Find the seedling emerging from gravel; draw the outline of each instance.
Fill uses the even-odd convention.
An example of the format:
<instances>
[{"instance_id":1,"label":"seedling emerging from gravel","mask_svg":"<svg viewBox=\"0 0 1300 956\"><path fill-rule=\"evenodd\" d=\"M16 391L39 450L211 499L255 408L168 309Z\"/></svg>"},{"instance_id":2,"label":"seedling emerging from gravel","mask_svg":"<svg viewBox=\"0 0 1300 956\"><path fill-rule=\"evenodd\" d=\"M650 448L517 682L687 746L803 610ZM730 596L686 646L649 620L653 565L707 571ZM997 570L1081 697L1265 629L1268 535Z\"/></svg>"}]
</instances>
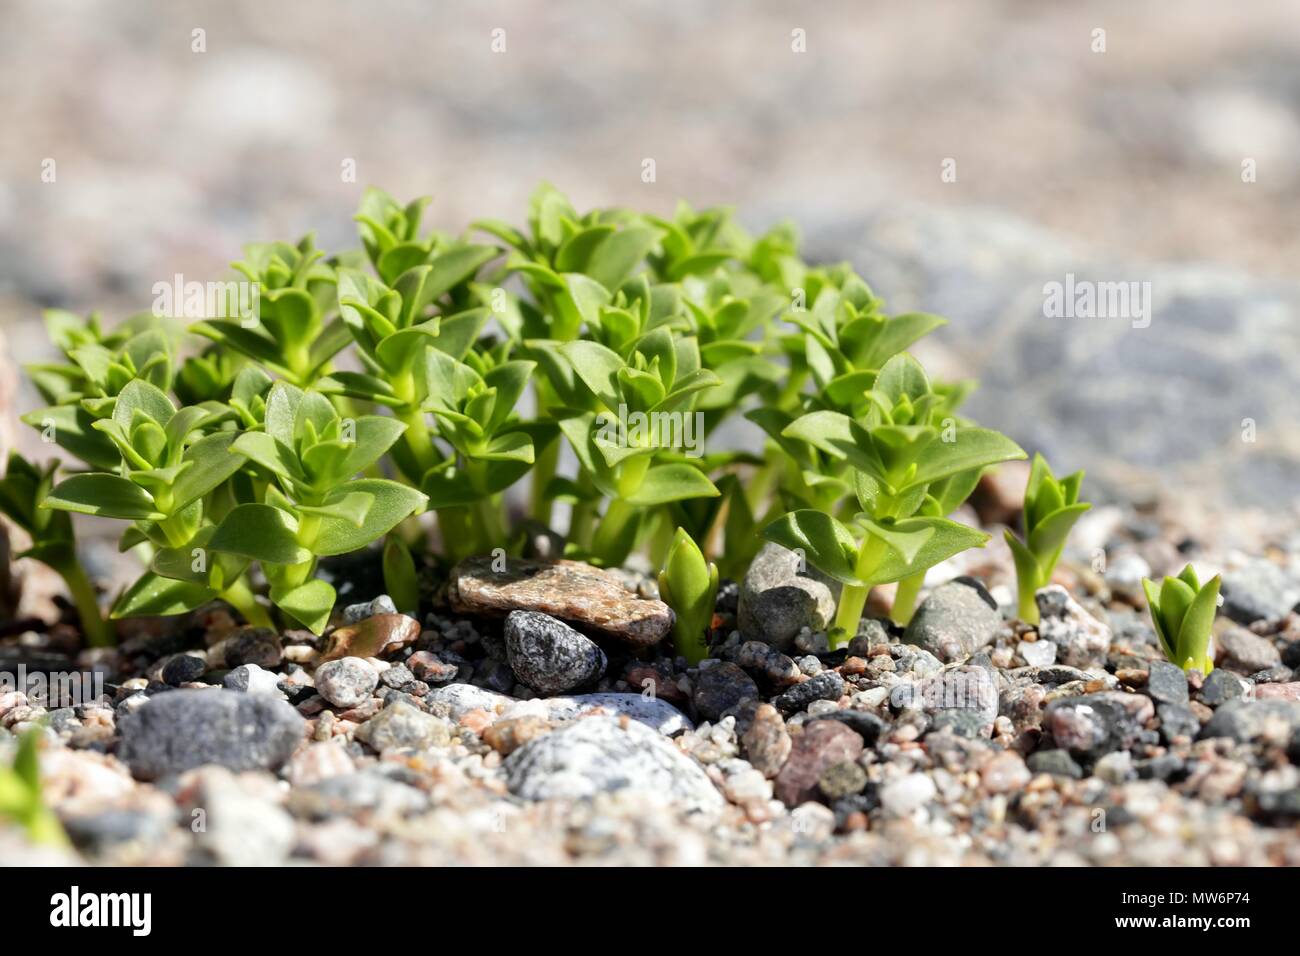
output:
<instances>
[{"instance_id":1,"label":"seedling emerging from gravel","mask_svg":"<svg viewBox=\"0 0 1300 956\"><path fill-rule=\"evenodd\" d=\"M1142 584L1147 597L1152 620L1162 648L1168 660L1187 671L1198 670L1206 676L1213 670L1213 656L1211 652L1212 629L1216 614L1221 580L1218 575L1201 586L1193 567L1189 564L1175 577L1165 577L1158 590L1154 582L1144 578Z\"/></svg>"},{"instance_id":2,"label":"seedling emerging from gravel","mask_svg":"<svg viewBox=\"0 0 1300 956\"><path fill-rule=\"evenodd\" d=\"M945 400L933 390L921 366L905 353L887 361L876 380L867 414L858 420L837 411L818 411L802 416L785 429L784 436L801 440L848 465L859 507L850 527L825 512L802 508L766 526L764 535L788 548L800 550L811 564L844 584L831 637L832 647L845 646L856 634L870 587L909 578L970 547L982 547L989 536L941 516L946 506L934 496L945 494L947 479L991 464L1026 456L1016 444L998 432L948 423L942 428L930 423L933 409Z\"/></svg>"},{"instance_id":3,"label":"seedling emerging from gravel","mask_svg":"<svg viewBox=\"0 0 1300 956\"><path fill-rule=\"evenodd\" d=\"M31 558L47 565L64 579L89 643L97 648L114 644L113 626L102 617L94 588L77 559L72 524L68 513L40 508L53 485L53 476L58 467L57 460L41 469L26 460L16 452L11 452L4 477L0 481L0 511L26 532L32 540L31 548L15 556Z\"/></svg>"},{"instance_id":4,"label":"seedling emerging from gravel","mask_svg":"<svg viewBox=\"0 0 1300 956\"><path fill-rule=\"evenodd\" d=\"M1035 454L1026 491L1023 514L1023 541L1007 528L1005 538L1012 551L1017 573L1020 619L1029 624L1038 624L1039 616L1035 596L1037 591L1048 584L1061 555L1068 534L1079 517L1091 507L1089 503L1077 501L1084 472L1079 471L1061 479L1056 479L1042 455Z\"/></svg>"},{"instance_id":5,"label":"seedling emerging from gravel","mask_svg":"<svg viewBox=\"0 0 1300 956\"><path fill-rule=\"evenodd\" d=\"M68 841L59 820L44 803L40 780L37 747L42 730L32 729L20 736L12 767L0 768L0 817L9 818L21 826L33 843L57 846L66 845Z\"/></svg>"},{"instance_id":6,"label":"seedling emerging from gravel","mask_svg":"<svg viewBox=\"0 0 1300 956\"><path fill-rule=\"evenodd\" d=\"M672 632L676 650L693 666L708 655L707 634L711 624L719 582L719 572L715 565L706 561L695 541L680 527L676 532L663 569L658 576L660 596L674 611L675 619Z\"/></svg>"}]
</instances>

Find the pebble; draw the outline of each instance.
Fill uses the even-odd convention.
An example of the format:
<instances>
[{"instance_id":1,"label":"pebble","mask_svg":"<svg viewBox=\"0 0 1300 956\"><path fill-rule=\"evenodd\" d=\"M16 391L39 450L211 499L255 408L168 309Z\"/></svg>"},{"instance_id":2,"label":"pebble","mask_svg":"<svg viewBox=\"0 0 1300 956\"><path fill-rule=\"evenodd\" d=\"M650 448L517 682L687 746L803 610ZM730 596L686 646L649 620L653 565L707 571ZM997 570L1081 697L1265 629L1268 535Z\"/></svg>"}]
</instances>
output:
<instances>
[{"instance_id":1,"label":"pebble","mask_svg":"<svg viewBox=\"0 0 1300 956\"><path fill-rule=\"evenodd\" d=\"M1057 746L1068 751L1075 757L1095 758L1111 751L1125 747L1133 738L1136 731L1132 717L1123 705L1104 694L1092 694L1083 697L1060 699L1049 704L1044 716L1043 725L1050 733Z\"/></svg>"},{"instance_id":2,"label":"pebble","mask_svg":"<svg viewBox=\"0 0 1300 956\"><path fill-rule=\"evenodd\" d=\"M283 646L281 637L275 630L262 627L246 626L240 628L222 643L222 656L225 667L235 668L245 664L252 664L266 669L278 667L283 659Z\"/></svg>"},{"instance_id":3,"label":"pebble","mask_svg":"<svg viewBox=\"0 0 1300 956\"><path fill-rule=\"evenodd\" d=\"M1201 728L1200 722L1195 714L1186 703L1161 703L1157 708L1161 726L1161 734L1166 743L1174 743L1177 738L1195 739Z\"/></svg>"},{"instance_id":4,"label":"pebble","mask_svg":"<svg viewBox=\"0 0 1300 956\"><path fill-rule=\"evenodd\" d=\"M507 756L531 740L548 732L551 728L550 722L541 718L529 716L498 720L482 732L483 741L503 756Z\"/></svg>"},{"instance_id":5,"label":"pebble","mask_svg":"<svg viewBox=\"0 0 1300 956\"><path fill-rule=\"evenodd\" d=\"M279 688L279 676L266 670L255 664L243 664L229 671L222 680L222 684L225 688L246 693L265 694L282 698L286 697Z\"/></svg>"},{"instance_id":6,"label":"pebble","mask_svg":"<svg viewBox=\"0 0 1300 956\"><path fill-rule=\"evenodd\" d=\"M287 776L292 787L306 787L332 777L354 773L356 769L354 760L342 743L342 737L328 741L312 743L296 752L288 763Z\"/></svg>"},{"instance_id":7,"label":"pebble","mask_svg":"<svg viewBox=\"0 0 1300 956\"><path fill-rule=\"evenodd\" d=\"M793 744L780 712L769 703L761 703L755 709L749 724L740 738L745 755L752 766L768 779L775 778L790 755Z\"/></svg>"},{"instance_id":8,"label":"pebble","mask_svg":"<svg viewBox=\"0 0 1300 956\"><path fill-rule=\"evenodd\" d=\"M291 816L277 804L263 797L245 793L234 781L202 785L196 801L204 812L204 826L195 833L195 843L219 865L240 867L275 866L283 864L294 846L295 824Z\"/></svg>"},{"instance_id":9,"label":"pebble","mask_svg":"<svg viewBox=\"0 0 1300 956\"><path fill-rule=\"evenodd\" d=\"M342 617L344 625L353 625L370 617L381 614L398 614L398 609L390 596L386 594L382 594L370 601L352 604L344 608Z\"/></svg>"},{"instance_id":10,"label":"pebble","mask_svg":"<svg viewBox=\"0 0 1300 956\"><path fill-rule=\"evenodd\" d=\"M1146 689L1148 695L1156 701L1175 704L1185 704L1189 701L1188 681L1182 668L1166 661L1151 661L1149 668Z\"/></svg>"},{"instance_id":11,"label":"pebble","mask_svg":"<svg viewBox=\"0 0 1300 956\"><path fill-rule=\"evenodd\" d=\"M882 808L889 814L899 817L909 816L926 805L937 796L937 789L932 779L924 773L912 773L886 784L880 789L880 800Z\"/></svg>"},{"instance_id":12,"label":"pebble","mask_svg":"<svg viewBox=\"0 0 1300 956\"><path fill-rule=\"evenodd\" d=\"M1239 742L1250 742L1259 738L1288 735L1300 727L1300 702L1288 700L1253 700L1238 698L1222 704L1201 731L1201 738L1228 737Z\"/></svg>"},{"instance_id":13,"label":"pebble","mask_svg":"<svg viewBox=\"0 0 1300 956\"><path fill-rule=\"evenodd\" d=\"M410 669L415 678L430 685L441 685L455 680L459 673L459 667L452 663L447 662L437 655L429 651L416 651L407 658L405 663Z\"/></svg>"},{"instance_id":14,"label":"pebble","mask_svg":"<svg viewBox=\"0 0 1300 956\"><path fill-rule=\"evenodd\" d=\"M197 680L207 671L207 663L204 658L190 654L178 654L166 662L161 671L161 678L167 684L174 687Z\"/></svg>"},{"instance_id":15,"label":"pebble","mask_svg":"<svg viewBox=\"0 0 1300 956\"><path fill-rule=\"evenodd\" d=\"M775 779L775 796L788 807L794 807L816 797L818 782L823 772L833 764L843 761L854 761L863 752L863 739L845 724L834 721L819 720L809 724L794 738L791 752Z\"/></svg>"},{"instance_id":16,"label":"pebble","mask_svg":"<svg viewBox=\"0 0 1300 956\"><path fill-rule=\"evenodd\" d=\"M1287 574L1285 570L1272 561L1256 558L1249 561L1240 568L1227 571L1223 573L1221 591L1223 600L1222 613L1230 619L1246 626L1258 620L1273 620L1285 617L1300 601L1300 584Z\"/></svg>"},{"instance_id":17,"label":"pebble","mask_svg":"<svg viewBox=\"0 0 1300 956\"><path fill-rule=\"evenodd\" d=\"M759 697L759 692L755 683L739 665L725 661L707 660L701 662L694 684L693 703L700 717L710 721L716 721L745 701Z\"/></svg>"},{"instance_id":18,"label":"pebble","mask_svg":"<svg viewBox=\"0 0 1300 956\"><path fill-rule=\"evenodd\" d=\"M850 796L861 792L867 785L867 774L855 761L841 761L831 765L824 770L818 779L817 787L827 799L835 800Z\"/></svg>"},{"instance_id":19,"label":"pebble","mask_svg":"<svg viewBox=\"0 0 1300 956\"><path fill-rule=\"evenodd\" d=\"M622 641L636 647L651 647L666 637L675 619L672 611L663 601L642 599L625 587L616 576L581 562L507 559L504 571L495 570L493 557L474 557L461 562L451 573L448 595L452 608L462 613L502 616L518 610L539 612Z\"/></svg>"},{"instance_id":20,"label":"pebble","mask_svg":"<svg viewBox=\"0 0 1300 956\"><path fill-rule=\"evenodd\" d=\"M833 621L841 585L811 566L796 553L773 542L766 542L755 556L740 586L737 621L743 639L767 643L783 651L788 650L801 630L825 631Z\"/></svg>"},{"instance_id":21,"label":"pebble","mask_svg":"<svg viewBox=\"0 0 1300 956\"><path fill-rule=\"evenodd\" d=\"M508 662L518 679L541 694L548 696L563 693L593 682L603 675L607 665L606 655L594 642L564 622L543 613L524 611L513 611L507 616L504 629Z\"/></svg>"},{"instance_id":22,"label":"pebble","mask_svg":"<svg viewBox=\"0 0 1300 956\"><path fill-rule=\"evenodd\" d=\"M377 715L361 724L356 731L356 737L378 751L393 749L414 749L419 750L445 746L450 743L452 728L448 721L425 712L405 701L398 701L385 708Z\"/></svg>"},{"instance_id":23,"label":"pebble","mask_svg":"<svg viewBox=\"0 0 1300 956\"><path fill-rule=\"evenodd\" d=\"M791 687L775 699L772 703L787 717L804 709L815 700L838 700L845 692L845 683L843 678L837 671L825 671Z\"/></svg>"},{"instance_id":24,"label":"pebble","mask_svg":"<svg viewBox=\"0 0 1300 956\"><path fill-rule=\"evenodd\" d=\"M1063 749L1050 749L1039 751L1030 755L1027 761L1028 769L1034 773L1042 773L1074 779L1082 779L1083 771L1079 764L1070 756L1069 752Z\"/></svg>"},{"instance_id":25,"label":"pebble","mask_svg":"<svg viewBox=\"0 0 1300 956\"><path fill-rule=\"evenodd\" d=\"M1218 647L1217 665L1244 674L1249 674L1282 664L1280 652L1272 642L1241 627L1230 624L1218 632L1215 639Z\"/></svg>"},{"instance_id":26,"label":"pebble","mask_svg":"<svg viewBox=\"0 0 1300 956\"><path fill-rule=\"evenodd\" d=\"M1046 667L1055 663L1057 655L1057 646L1052 642L1044 640L1036 641L1021 641L1017 646L1017 652L1027 665L1037 667Z\"/></svg>"},{"instance_id":27,"label":"pebble","mask_svg":"<svg viewBox=\"0 0 1300 956\"><path fill-rule=\"evenodd\" d=\"M465 713L471 710L482 709L494 714L500 708L515 702L514 698L469 684L454 683L433 689L425 698L427 703L441 703L449 708L451 718L456 721Z\"/></svg>"},{"instance_id":28,"label":"pebble","mask_svg":"<svg viewBox=\"0 0 1300 956\"><path fill-rule=\"evenodd\" d=\"M927 650L942 662L963 661L992 642L1004 622L995 605L982 587L978 589L960 581L950 581L934 589L916 611L903 636L903 641Z\"/></svg>"},{"instance_id":29,"label":"pebble","mask_svg":"<svg viewBox=\"0 0 1300 956\"><path fill-rule=\"evenodd\" d=\"M1226 669L1216 668L1206 678L1196 697L1203 703L1212 707L1217 707L1244 694L1248 686L1242 679Z\"/></svg>"},{"instance_id":30,"label":"pebble","mask_svg":"<svg viewBox=\"0 0 1300 956\"><path fill-rule=\"evenodd\" d=\"M369 699L378 685L379 673L368 661L355 657L345 657L320 664L314 675L315 686L320 696L336 707L349 708L357 706Z\"/></svg>"},{"instance_id":31,"label":"pebble","mask_svg":"<svg viewBox=\"0 0 1300 956\"><path fill-rule=\"evenodd\" d=\"M322 660L328 662L346 657L379 658L396 652L412 644L421 636L421 626L416 619L400 614L382 613L367 617L355 624L338 628L329 636Z\"/></svg>"},{"instance_id":32,"label":"pebble","mask_svg":"<svg viewBox=\"0 0 1300 956\"><path fill-rule=\"evenodd\" d=\"M625 716L666 736L671 736L695 727L687 716L667 702L640 694L616 692L602 692L590 694L551 698L546 701L547 718L554 721L571 720L599 711L611 716Z\"/></svg>"},{"instance_id":33,"label":"pebble","mask_svg":"<svg viewBox=\"0 0 1300 956\"><path fill-rule=\"evenodd\" d=\"M794 683L799 679L802 667L786 654L779 651L769 644L759 641L748 641L742 644L736 656L736 664L747 671L757 674L767 681L773 687L784 687Z\"/></svg>"},{"instance_id":34,"label":"pebble","mask_svg":"<svg viewBox=\"0 0 1300 956\"><path fill-rule=\"evenodd\" d=\"M1011 751L1003 751L990 760L980 771L981 781L986 791L997 794L1011 793L1021 789L1031 780L1031 772L1019 754Z\"/></svg>"},{"instance_id":35,"label":"pebble","mask_svg":"<svg viewBox=\"0 0 1300 956\"><path fill-rule=\"evenodd\" d=\"M863 710L845 709L837 709L816 717L817 720L833 720L844 724L860 735L868 746L872 745L887 732L888 725L883 719L872 713Z\"/></svg>"},{"instance_id":36,"label":"pebble","mask_svg":"<svg viewBox=\"0 0 1300 956\"><path fill-rule=\"evenodd\" d=\"M303 737L305 721L288 703L266 695L244 694L221 689L199 690L182 689L156 695L122 719L120 756L137 779L152 780L211 763L235 770L276 769L283 765Z\"/></svg>"},{"instance_id":37,"label":"pebble","mask_svg":"<svg viewBox=\"0 0 1300 956\"><path fill-rule=\"evenodd\" d=\"M1068 666L1084 669L1104 665L1111 644L1112 634L1111 629L1084 610L1062 586L1050 585L1038 591L1035 597L1040 616L1038 628L1039 639L1051 642L1057 646L1057 660Z\"/></svg>"},{"instance_id":38,"label":"pebble","mask_svg":"<svg viewBox=\"0 0 1300 956\"><path fill-rule=\"evenodd\" d=\"M588 717L530 741L507 757L504 766L509 792L528 800L581 799L629 790L653 802L666 802L694 811L712 812L721 809L726 802L700 766L660 734L636 722L604 717Z\"/></svg>"}]
</instances>

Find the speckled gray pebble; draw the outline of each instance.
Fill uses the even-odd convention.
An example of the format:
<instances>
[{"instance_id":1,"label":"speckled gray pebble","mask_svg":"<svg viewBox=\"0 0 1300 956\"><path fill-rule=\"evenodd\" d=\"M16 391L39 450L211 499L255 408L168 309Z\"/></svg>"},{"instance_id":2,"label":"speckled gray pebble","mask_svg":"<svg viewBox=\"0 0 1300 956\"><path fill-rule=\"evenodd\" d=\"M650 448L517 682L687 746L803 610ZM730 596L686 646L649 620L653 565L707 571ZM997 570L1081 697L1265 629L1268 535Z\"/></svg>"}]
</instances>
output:
<instances>
[{"instance_id":1,"label":"speckled gray pebble","mask_svg":"<svg viewBox=\"0 0 1300 956\"><path fill-rule=\"evenodd\" d=\"M544 613L527 611L514 611L507 616L504 630L508 663L519 680L544 696L563 693L593 682L603 674L607 664L607 657L598 645L569 625Z\"/></svg>"}]
</instances>

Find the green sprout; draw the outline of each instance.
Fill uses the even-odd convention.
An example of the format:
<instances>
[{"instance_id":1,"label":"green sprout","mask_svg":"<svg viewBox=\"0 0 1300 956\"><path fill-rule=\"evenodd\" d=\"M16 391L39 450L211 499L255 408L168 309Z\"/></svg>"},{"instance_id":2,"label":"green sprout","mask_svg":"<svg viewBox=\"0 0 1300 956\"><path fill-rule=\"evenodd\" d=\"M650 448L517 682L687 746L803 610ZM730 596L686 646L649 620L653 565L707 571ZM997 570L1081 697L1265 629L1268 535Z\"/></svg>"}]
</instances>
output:
<instances>
[{"instance_id":1,"label":"green sprout","mask_svg":"<svg viewBox=\"0 0 1300 956\"><path fill-rule=\"evenodd\" d=\"M719 582L719 572L715 565L707 561L694 541L684 530L678 528L663 567L658 576L660 596L674 611L675 617L672 631L675 648L693 666L708 655L707 635L712 619Z\"/></svg>"},{"instance_id":2,"label":"green sprout","mask_svg":"<svg viewBox=\"0 0 1300 956\"><path fill-rule=\"evenodd\" d=\"M1187 671L1197 670L1207 677L1213 669L1213 655L1211 649L1212 629L1217 611L1221 577L1217 575L1202 586L1192 566L1188 563L1177 577L1165 577L1159 588L1149 579L1142 580L1152 620L1162 649L1168 660Z\"/></svg>"},{"instance_id":3,"label":"green sprout","mask_svg":"<svg viewBox=\"0 0 1300 956\"><path fill-rule=\"evenodd\" d=\"M943 517L950 502L940 500L950 478L998 462L1026 456L1016 444L996 431L948 424L941 428L931 423L933 409L945 400L932 387L920 364L904 353L889 360L876 378L867 415L857 420L839 411L815 411L797 419L784 429L783 436L803 441L846 466L860 508L849 525L821 510L799 509L765 526L763 536L803 554L807 561L843 584L831 641L833 647L845 646L856 634L871 587L910 578L960 552L987 543L988 535Z\"/></svg>"},{"instance_id":4,"label":"green sprout","mask_svg":"<svg viewBox=\"0 0 1300 956\"><path fill-rule=\"evenodd\" d=\"M1037 591L1049 583L1071 529L1080 516L1091 508L1090 504L1078 500L1084 473L1079 471L1057 480L1042 455L1035 454L1026 491L1022 522L1024 539L1020 539L1008 528L1003 534L1012 551L1017 574L1019 606L1019 618L1029 624L1038 624L1039 616L1035 598Z\"/></svg>"},{"instance_id":5,"label":"green sprout","mask_svg":"<svg viewBox=\"0 0 1300 956\"><path fill-rule=\"evenodd\" d=\"M57 817L43 801L39 769L38 746L42 731L34 727L20 736L12 765L7 768L0 768L0 816L11 819L22 828L32 843L53 846L66 846L69 842Z\"/></svg>"}]
</instances>

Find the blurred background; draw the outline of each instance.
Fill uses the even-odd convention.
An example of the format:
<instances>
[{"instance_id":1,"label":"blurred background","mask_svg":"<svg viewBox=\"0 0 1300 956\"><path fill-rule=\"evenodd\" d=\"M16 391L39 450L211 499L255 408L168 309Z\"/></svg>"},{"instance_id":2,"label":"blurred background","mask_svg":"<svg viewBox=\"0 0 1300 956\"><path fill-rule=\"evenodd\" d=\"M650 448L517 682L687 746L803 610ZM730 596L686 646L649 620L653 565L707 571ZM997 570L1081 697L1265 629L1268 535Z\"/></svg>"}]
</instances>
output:
<instances>
[{"instance_id":1,"label":"blurred background","mask_svg":"<svg viewBox=\"0 0 1300 956\"><path fill-rule=\"evenodd\" d=\"M153 283L172 277L219 278L249 239L293 239L312 229L327 249L355 243L351 214L368 183L403 197L432 194L431 220L452 232L485 215L523 223L528 195L543 178L566 190L578 207L623 203L667 214L681 197L698 206L729 204L756 230L788 217L800 226L811 258L852 261L895 312L923 308L951 319L922 356L946 375L977 375L984 383L969 411L1052 458L1059 471L1087 465L1100 493L1136 498L1187 489L1205 500L1290 509L1300 494L1300 284L1296 282L1300 136L1300 3L1295 0L1046 3L1021 0L906 3L636 0L529 4L511 0L215 2L0 0L0 364L0 407L36 407L11 365L45 354L38 310L55 305L117 319L149 305ZM1119 318L1045 318L1043 286L1070 275L1093 281L1150 281L1155 310L1146 329ZM641 180L646 158L655 160L655 182ZM355 183L340 174L354 160Z\"/></svg>"}]
</instances>

